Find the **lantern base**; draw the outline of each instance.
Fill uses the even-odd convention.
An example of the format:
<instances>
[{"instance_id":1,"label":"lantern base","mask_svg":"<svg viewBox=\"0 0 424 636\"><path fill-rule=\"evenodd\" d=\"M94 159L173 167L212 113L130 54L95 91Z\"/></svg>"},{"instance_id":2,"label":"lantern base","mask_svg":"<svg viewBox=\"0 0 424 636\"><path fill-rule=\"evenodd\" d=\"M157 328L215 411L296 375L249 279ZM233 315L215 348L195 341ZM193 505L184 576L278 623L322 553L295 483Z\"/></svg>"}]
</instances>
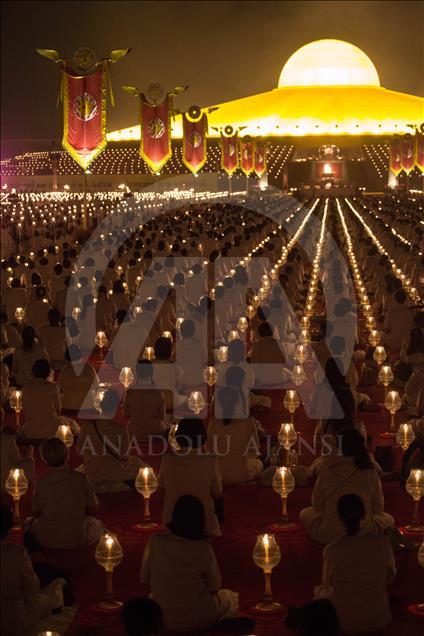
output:
<instances>
[{"instance_id":1,"label":"lantern base","mask_svg":"<svg viewBox=\"0 0 424 636\"><path fill-rule=\"evenodd\" d=\"M380 432L380 437L388 439L392 439L396 438L396 431L386 431L381 433Z\"/></svg>"},{"instance_id":2,"label":"lantern base","mask_svg":"<svg viewBox=\"0 0 424 636\"><path fill-rule=\"evenodd\" d=\"M123 602L114 600L107 600L100 602L96 605L100 610L105 611L112 612L121 610L123 606Z\"/></svg>"},{"instance_id":3,"label":"lantern base","mask_svg":"<svg viewBox=\"0 0 424 636\"><path fill-rule=\"evenodd\" d=\"M424 535L424 525L420 524L421 525L416 525L410 524L412 525L407 525L401 528L401 531L406 534L419 535Z\"/></svg>"},{"instance_id":4,"label":"lantern base","mask_svg":"<svg viewBox=\"0 0 424 636\"><path fill-rule=\"evenodd\" d=\"M266 600L254 606L254 611L265 614L278 613L283 611L284 607L281 603L273 600Z\"/></svg>"},{"instance_id":5,"label":"lantern base","mask_svg":"<svg viewBox=\"0 0 424 636\"><path fill-rule=\"evenodd\" d=\"M154 522L148 521L142 521L135 525L137 530L142 531L150 531L159 529L161 527L160 524Z\"/></svg>"},{"instance_id":6,"label":"lantern base","mask_svg":"<svg viewBox=\"0 0 424 636\"><path fill-rule=\"evenodd\" d=\"M412 614L420 616L424 618L424 603L420 603L418 604L413 604L408 607L408 612L412 613Z\"/></svg>"},{"instance_id":7,"label":"lantern base","mask_svg":"<svg viewBox=\"0 0 424 636\"><path fill-rule=\"evenodd\" d=\"M292 522L285 522L282 521L271 524L270 529L274 532L297 532L302 530L302 526L300 524Z\"/></svg>"}]
</instances>

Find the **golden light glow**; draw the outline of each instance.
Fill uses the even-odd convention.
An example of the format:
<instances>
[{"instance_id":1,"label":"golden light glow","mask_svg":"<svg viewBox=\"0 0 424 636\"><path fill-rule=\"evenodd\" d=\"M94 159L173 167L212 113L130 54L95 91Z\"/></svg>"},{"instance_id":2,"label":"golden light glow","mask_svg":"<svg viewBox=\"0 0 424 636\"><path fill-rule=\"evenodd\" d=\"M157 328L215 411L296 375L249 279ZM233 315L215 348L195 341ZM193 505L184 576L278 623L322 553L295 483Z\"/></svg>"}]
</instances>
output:
<instances>
[{"instance_id":1,"label":"golden light glow","mask_svg":"<svg viewBox=\"0 0 424 636\"><path fill-rule=\"evenodd\" d=\"M423 119L424 107L424 98L388 90L381 87L376 69L366 54L352 44L337 40L319 40L303 46L289 58L280 76L279 87L271 91L219 104L217 109L208 115L210 137L219 137L221 128L229 124L235 129L243 127L243 135L268 137L339 135L377 135L404 134L411 131L411 124L421 125ZM140 139L140 126L132 126L107 134L108 141L127 141ZM178 139L182 137L181 114L172 121L172 137Z\"/></svg>"},{"instance_id":2,"label":"golden light glow","mask_svg":"<svg viewBox=\"0 0 424 636\"><path fill-rule=\"evenodd\" d=\"M357 47L347 42L334 39L323 39L306 44L296 51L288 60L281 71L278 87L311 86L380 86L378 74L374 65L367 55Z\"/></svg>"}]
</instances>

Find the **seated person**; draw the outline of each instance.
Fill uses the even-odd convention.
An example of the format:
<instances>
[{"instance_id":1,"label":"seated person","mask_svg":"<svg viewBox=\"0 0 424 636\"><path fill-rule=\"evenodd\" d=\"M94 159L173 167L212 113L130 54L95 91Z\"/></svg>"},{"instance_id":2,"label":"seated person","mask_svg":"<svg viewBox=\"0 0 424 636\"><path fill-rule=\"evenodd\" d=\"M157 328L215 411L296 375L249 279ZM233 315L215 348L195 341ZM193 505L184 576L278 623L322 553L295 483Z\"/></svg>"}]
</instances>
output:
<instances>
[{"instance_id":1,"label":"seated person","mask_svg":"<svg viewBox=\"0 0 424 636\"><path fill-rule=\"evenodd\" d=\"M62 440L53 437L44 441L40 448L40 455L43 462L49 466L50 470L37 480L32 500L32 512L34 516L27 521L27 529L33 534L36 541L40 546L52 549L72 549L91 544L100 538L102 527L101 521L94 516L98 511L98 502L92 484L84 474L71 469L68 464L68 449Z\"/></svg>"},{"instance_id":2,"label":"seated person","mask_svg":"<svg viewBox=\"0 0 424 636\"><path fill-rule=\"evenodd\" d=\"M343 528L343 535L325 547L323 557L323 570L321 586L317 591L318 595L328 597L334 606L345 634L356 634L380 630L391 622L391 613L387 591L387 584L392 582L396 574L396 567L393 552L387 536L377 536L365 532L366 507L362 499L356 494L345 494L337 501L337 513Z\"/></svg>"},{"instance_id":3,"label":"seated person","mask_svg":"<svg viewBox=\"0 0 424 636\"><path fill-rule=\"evenodd\" d=\"M131 434L135 436L137 440L147 440L149 436L162 435L166 429L166 419L165 402L163 392L156 388L153 379L153 366L151 362L147 360L140 360L136 366L136 371L137 383L129 388L125 393L124 404L124 414L129 420L129 429Z\"/></svg>"},{"instance_id":4,"label":"seated person","mask_svg":"<svg viewBox=\"0 0 424 636\"><path fill-rule=\"evenodd\" d=\"M222 496L222 487L217 458L203 452L206 439L206 433L202 421L197 418L184 418L179 421L176 437L176 443L182 449L182 453L171 451L163 455L159 475L159 484L165 489L162 516L163 524L169 523L177 499L184 494L191 494L199 498L205 509L207 535L213 537L222 535L215 511L215 501L220 500Z\"/></svg>"},{"instance_id":5,"label":"seated person","mask_svg":"<svg viewBox=\"0 0 424 636\"><path fill-rule=\"evenodd\" d=\"M284 354L278 342L274 337L272 328L268 322L264 322L259 325L258 331L259 339L254 342L252 346L251 357L251 362L256 365L255 370L256 385L260 387L273 387L282 385L289 379L290 375L289 371L284 367L285 361Z\"/></svg>"},{"instance_id":6,"label":"seated person","mask_svg":"<svg viewBox=\"0 0 424 636\"><path fill-rule=\"evenodd\" d=\"M247 482L259 475L263 469L263 463L258 459L259 453L259 442L255 419L251 415L246 418L240 417L240 412L236 410L241 397L234 387L224 387L218 390L216 405L217 416L210 419L208 430L206 447L211 455L217 455L219 467L223 482L230 484Z\"/></svg>"},{"instance_id":7,"label":"seated person","mask_svg":"<svg viewBox=\"0 0 424 636\"><path fill-rule=\"evenodd\" d=\"M157 602L150 598L135 598L126 602L121 613L121 617L127 636L159 636L163 629L163 622L162 611Z\"/></svg>"},{"instance_id":8,"label":"seated person","mask_svg":"<svg viewBox=\"0 0 424 636\"><path fill-rule=\"evenodd\" d=\"M295 631L300 636L339 636L339 621L334 607L330 601L326 599L321 599L306 603L300 607L288 607L288 615L285 619L285 624L291 631Z\"/></svg>"},{"instance_id":9,"label":"seated person","mask_svg":"<svg viewBox=\"0 0 424 636\"><path fill-rule=\"evenodd\" d=\"M348 493L355 493L363 499L365 505L366 513L363 530L372 534L382 534L388 527L393 527L394 521L391 515L384 511L384 500L380 478L369 455L363 438L359 432L352 428L347 428L340 432L340 447L342 455L333 456L331 461L328 460L318 476L312 495L312 506L300 511L300 520L311 539L324 545L343 535L343 529L337 514L337 502L341 495Z\"/></svg>"},{"instance_id":10,"label":"seated person","mask_svg":"<svg viewBox=\"0 0 424 636\"><path fill-rule=\"evenodd\" d=\"M88 362L84 362L82 353L79 347L72 343L65 352L65 358L66 364L59 374L58 382L60 390L63 409L76 411L94 409L95 401L95 396L99 386L99 379L93 366Z\"/></svg>"},{"instance_id":11,"label":"seated person","mask_svg":"<svg viewBox=\"0 0 424 636\"><path fill-rule=\"evenodd\" d=\"M382 344L394 350L400 350L402 345L405 334L409 334L413 326L414 317L413 312L407 303L407 294L401 289L396 291L394 297L395 301L394 306L390 308L387 314L384 325L383 330Z\"/></svg>"},{"instance_id":12,"label":"seated person","mask_svg":"<svg viewBox=\"0 0 424 636\"><path fill-rule=\"evenodd\" d=\"M59 391L58 385L50 380L52 372L49 362L45 359L35 360L32 369L32 381L25 384L22 391L23 407L25 418L23 429L23 433L27 439L45 439L56 434L58 426L63 423L60 418L60 414L62 406Z\"/></svg>"},{"instance_id":13,"label":"seated person","mask_svg":"<svg viewBox=\"0 0 424 636\"><path fill-rule=\"evenodd\" d=\"M1 426L0 439L0 459L1 457L0 468L1 482L0 489L4 492L5 482L11 470L15 468L23 468L26 477L29 483L34 479L35 471L35 465L32 446L26 446L18 449L16 442L15 430L4 425L3 420L0 425Z\"/></svg>"},{"instance_id":14,"label":"seated person","mask_svg":"<svg viewBox=\"0 0 424 636\"><path fill-rule=\"evenodd\" d=\"M16 348L13 357L12 368L16 382L20 387L33 380L32 369L35 362L40 359L49 360L48 354L44 347L38 342L35 330L30 326L25 326L22 332L22 346Z\"/></svg>"},{"instance_id":15,"label":"seated person","mask_svg":"<svg viewBox=\"0 0 424 636\"><path fill-rule=\"evenodd\" d=\"M26 550L23 546L6 540L13 525L13 513L8 507L2 504L0 508L1 570L1 634L5 636L21 636L28 630L33 629L34 633L38 633L37 624L44 618L49 616L52 610L60 607L60 591L65 582L62 578L54 580L48 585L42 589L40 585L40 581L34 570Z\"/></svg>"},{"instance_id":16,"label":"seated person","mask_svg":"<svg viewBox=\"0 0 424 636\"><path fill-rule=\"evenodd\" d=\"M39 333L39 340L46 350L48 354L52 368L56 370L60 369L64 366L65 362L64 356L66 348L66 330L65 326L60 324L60 312L56 309L50 309L48 313L48 318L49 324L40 328Z\"/></svg>"},{"instance_id":17,"label":"seated person","mask_svg":"<svg viewBox=\"0 0 424 636\"><path fill-rule=\"evenodd\" d=\"M139 468L147 465L138 458L129 454L130 438L128 429L113 419L120 403L120 396L114 390L107 390L100 404L101 414L97 419L84 420L77 442L77 451L83 458L84 464L78 470L85 473L92 483L97 492L115 492L128 489L123 482L133 482L137 476Z\"/></svg>"},{"instance_id":18,"label":"seated person","mask_svg":"<svg viewBox=\"0 0 424 636\"><path fill-rule=\"evenodd\" d=\"M181 340L177 340L176 347L176 357L182 373L181 378L181 383L187 387L195 387L203 384L203 371L207 364L207 352L203 343L195 338L195 326L193 321L189 319L183 321L180 326L180 330Z\"/></svg>"},{"instance_id":19,"label":"seated person","mask_svg":"<svg viewBox=\"0 0 424 636\"><path fill-rule=\"evenodd\" d=\"M141 581L149 585L152 598L161 606L166 628L186 632L193 630L205 630L225 618L234 617L238 608L238 593L220 589L221 575L212 546L207 539L208 535L205 525L205 512L201 501L193 495L185 495L177 498L167 525L169 532L154 535L149 541L144 551L141 572Z\"/></svg>"},{"instance_id":20,"label":"seated person","mask_svg":"<svg viewBox=\"0 0 424 636\"><path fill-rule=\"evenodd\" d=\"M33 328L38 334L41 327L48 325L48 313L51 308L47 298L46 290L44 286L40 286L35 289L35 299L31 300L26 307L25 322Z\"/></svg>"}]
</instances>

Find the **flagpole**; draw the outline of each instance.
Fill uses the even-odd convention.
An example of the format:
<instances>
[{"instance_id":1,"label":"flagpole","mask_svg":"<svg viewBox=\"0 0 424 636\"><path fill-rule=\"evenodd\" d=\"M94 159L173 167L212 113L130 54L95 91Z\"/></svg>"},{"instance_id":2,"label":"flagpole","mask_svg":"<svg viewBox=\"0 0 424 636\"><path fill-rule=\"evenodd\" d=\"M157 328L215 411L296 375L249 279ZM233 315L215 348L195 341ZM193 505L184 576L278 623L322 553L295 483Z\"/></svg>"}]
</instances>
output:
<instances>
[{"instance_id":1,"label":"flagpole","mask_svg":"<svg viewBox=\"0 0 424 636\"><path fill-rule=\"evenodd\" d=\"M86 231L88 227L87 216L86 204L87 184L87 177L85 169L83 172L83 197L82 214L83 230Z\"/></svg>"}]
</instances>

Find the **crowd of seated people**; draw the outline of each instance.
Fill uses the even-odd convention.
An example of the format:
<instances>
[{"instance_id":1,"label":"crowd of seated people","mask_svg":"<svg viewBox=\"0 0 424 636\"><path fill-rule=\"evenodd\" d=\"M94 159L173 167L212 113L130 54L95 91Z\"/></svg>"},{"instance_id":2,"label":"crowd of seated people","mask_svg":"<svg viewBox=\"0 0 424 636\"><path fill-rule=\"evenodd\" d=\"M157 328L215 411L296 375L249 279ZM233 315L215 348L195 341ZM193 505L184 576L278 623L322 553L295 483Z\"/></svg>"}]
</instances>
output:
<instances>
[{"instance_id":1,"label":"crowd of seated people","mask_svg":"<svg viewBox=\"0 0 424 636\"><path fill-rule=\"evenodd\" d=\"M268 435L266 419L273 416L271 395L291 387L291 373L321 223L301 225L313 203L307 202L287 230L276 221L272 205L281 206L281 220L293 211L293 201L270 203L265 216L232 203L164 213L141 225L136 220L125 229L108 222L107 233L96 233L89 246L70 234L59 237L56 248L44 233L27 245L25 254L8 256L1 264L1 325L2 368L1 495L10 470L19 467L24 471L31 486L31 515L25 521L25 541L30 555L7 540L11 525L9 508L2 508L2 552L8 565L2 572L2 603L13 601L18 617L9 621L6 634L21 636L56 608L55 594L59 578L44 585L31 564L31 549L77 550L98 541L103 531L98 499L109 493L132 492L140 469L149 467L153 460L138 450L153 440L161 450L158 486L163 491L162 523L166 531L154 534L143 551L140 579L152 596L127 602L121 617L127 635L160 634L164 628L186 633L216 626L229 633L251 633L254 624L239 617L238 592L222 588L220 566L213 549L215 539L225 534L225 489L251 483L269 485L276 471L263 442L275 443L275 435ZM304 396L305 410L311 419L317 420L314 435L322 454L310 464L291 468L297 485L312 485L311 505L300 510L299 521L313 543L324 548L322 583L316 588L316 600L291 610L286 627L305 635L357 634L384 628L392 619L385 586L396 576L392 547L398 547L399 535L395 517L386 509L382 488L383 469L370 452L362 412L379 410L372 390L378 382L372 347L358 324L359 303L343 254L347 249L342 226L332 202L329 213L332 241L326 241L321 256L316 315L311 318L312 343L309 344L315 386ZM386 258L381 256L361 224L351 218L347 222L382 334L382 343L394 364L394 385L403 395L403 406L417 421L424 415L424 314ZM393 239L385 246L408 275L417 277L417 261L409 251L393 250ZM8 402L14 390L22 391L22 425L16 431ZM72 454L58 434L59 427L67 426L76 442ZM199 392L208 405L195 411L191 397ZM215 367L214 389L208 389L205 380L208 367ZM133 378L125 385L120 372L132 369ZM317 206L313 219L322 221L323 205ZM248 314L248 331L239 319ZM298 232L298 242L289 243L294 233Z\"/></svg>"}]
</instances>

